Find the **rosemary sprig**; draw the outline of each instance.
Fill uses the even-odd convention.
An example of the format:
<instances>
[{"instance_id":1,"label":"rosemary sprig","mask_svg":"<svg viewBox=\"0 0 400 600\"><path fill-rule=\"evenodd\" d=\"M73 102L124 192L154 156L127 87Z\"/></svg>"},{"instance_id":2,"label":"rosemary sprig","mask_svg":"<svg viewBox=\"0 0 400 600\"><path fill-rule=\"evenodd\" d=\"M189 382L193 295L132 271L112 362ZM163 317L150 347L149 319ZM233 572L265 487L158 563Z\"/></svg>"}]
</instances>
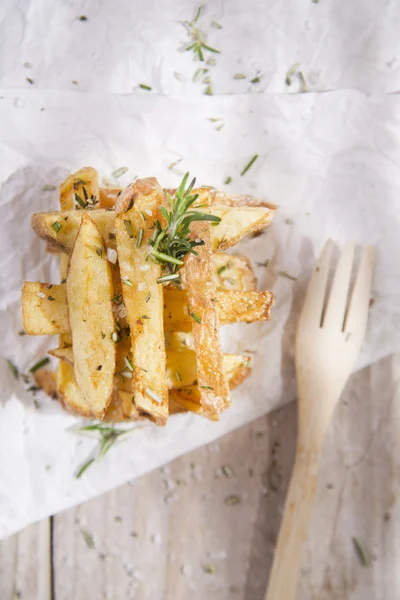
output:
<instances>
[{"instance_id":1,"label":"rosemary sprig","mask_svg":"<svg viewBox=\"0 0 400 600\"><path fill-rule=\"evenodd\" d=\"M178 284L178 277L171 277L177 274L179 267L183 265L183 259L188 253L197 254L194 248L204 244L204 240L190 240L190 226L192 222L199 221L220 222L220 217L200 212L189 210L199 196L191 193L196 181L195 177L185 190L190 173L186 173L174 197L167 193L167 199L171 208L170 212L163 206L160 210L166 222L164 229L159 220L156 221L154 233L148 242L151 247L150 254L154 261L164 266L166 273L158 280L160 284L165 281L173 281Z\"/></svg>"},{"instance_id":2,"label":"rosemary sprig","mask_svg":"<svg viewBox=\"0 0 400 600\"><path fill-rule=\"evenodd\" d=\"M94 424L75 429L76 433L98 432L100 436L99 445L97 453L97 459L99 460L104 457L117 440L121 438L124 435L132 432L138 428L122 429L117 429L111 426L100 424ZM75 475L76 478L80 478L87 469L94 463L96 459L94 456L90 456L78 469Z\"/></svg>"}]
</instances>

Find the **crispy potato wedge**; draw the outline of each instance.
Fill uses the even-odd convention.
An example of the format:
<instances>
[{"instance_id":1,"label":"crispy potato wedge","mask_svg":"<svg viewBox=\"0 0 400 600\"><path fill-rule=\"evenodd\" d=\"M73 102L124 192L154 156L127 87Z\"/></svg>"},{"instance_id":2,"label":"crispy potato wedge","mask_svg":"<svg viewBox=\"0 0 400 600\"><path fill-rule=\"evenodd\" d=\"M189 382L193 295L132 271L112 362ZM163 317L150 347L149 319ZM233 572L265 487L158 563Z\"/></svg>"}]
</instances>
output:
<instances>
[{"instance_id":1,"label":"crispy potato wedge","mask_svg":"<svg viewBox=\"0 0 400 600\"><path fill-rule=\"evenodd\" d=\"M196 355L194 351L188 351L184 352L167 350L167 381L169 389L177 389L196 384L197 380L197 368ZM238 368L244 364L248 364L249 358L246 356L231 354L223 354L223 367L226 377L229 378Z\"/></svg>"},{"instance_id":2,"label":"crispy potato wedge","mask_svg":"<svg viewBox=\"0 0 400 600\"><path fill-rule=\"evenodd\" d=\"M36 282L25 282L22 289L21 295L22 317L22 324L25 331L28 335L53 335L68 332L70 328L69 324L65 285L54 285Z\"/></svg>"},{"instance_id":3,"label":"crispy potato wedge","mask_svg":"<svg viewBox=\"0 0 400 600\"><path fill-rule=\"evenodd\" d=\"M195 352L186 349L186 352L178 351L168 350L166 354L167 383L168 389L181 388L190 385L194 385L197 381L197 365ZM240 355L230 354L223 354L223 366L226 376L230 377L232 373L239 367L249 362L249 357ZM47 351L50 355L65 361L73 366L73 355L72 346L54 349ZM117 353L120 357L120 363L123 367L124 358L126 354L123 350L120 354L118 345ZM130 392L131 400L133 396L132 389L129 388L125 391Z\"/></svg>"},{"instance_id":4,"label":"crispy potato wedge","mask_svg":"<svg viewBox=\"0 0 400 600\"><path fill-rule=\"evenodd\" d=\"M268 226L271 222L274 215L274 211L265 207L250 207L252 206L236 207L212 206L193 209L220 217L221 221L218 225L211 227L211 245L213 250L225 250L237 244L245 235L256 232Z\"/></svg>"},{"instance_id":5,"label":"crispy potato wedge","mask_svg":"<svg viewBox=\"0 0 400 600\"><path fill-rule=\"evenodd\" d=\"M81 392L75 379L74 370L72 366L67 362L61 359L56 371L56 380L57 396L64 407L68 411L85 417L92 418L94 415L91 408Z\"/></svg>"},{"instance_id":6,"label":"crispy potato wedge","mask_svg":"<svg viewBox=\"0 0 400 600\"><path fill-rule=\"evenodd\" d=\"M238 243L243 236L268 226L272 220L275 211L265 207L223 207L213 206L193 210L215 215L221 218L221 222L216 226L211 228L211 243L214 250L219 249L223 250L231 247ZM70 253L76 238L82 216L83 211L69 211L36 213L32 216L31 223L32 227L38 235L59 250L66 253ZM106 243L110 246L110 232L112 237L115 227L115 212L103 209L97 209L89 211ZM118 198L118 202L124 196L125 192ZM132 189L127 187L127 191Z\"/></svg>"},{"instance_id":7,"label":"crispy potato wedge","mask_svg":"<svg viewBox=\"0 0 400 600\"><path fill-rule=\"evenodd\" d=\"M270 316L270 311L273 304L273 293L266 291L251 291L247 292L235 291L230 292L226 291L216 293L212 301L218 318L221 325L236 322L251 322L264 320L268 320ZM191 332L194 320L188 314L189 291L185 290L181 291L172 288L165 292L164 327L167 332Z\"/></svg>"},{"instance_id":8,"label":"crispy potato wedge","mask_svg":"<svg viewBox=\"0 0 400 600\"><path fill-rule=\"evenodd\" d=\"M37 386L44 392L53 399L57 399L57 390L56 377L54 372L47 369L40 369L33 373L33 378Z\"/></svg>"},{"instance_id":9,"label":"crispy potato wedge","mask_svg":"<svg viewBox=\"0 0 400 600\"><path fill-rule=\"evenodd\" d=\"M61 210L71 210L75 208L79 209L83 208L82 204L97 205L99 198L98 173L93 167L85 167L66 178L60 186L60 204Z\"/></svg>"},{"instance_id":10,"label":"crispy potato wedge","mask_svg":"<svg viewBox=\"0 0 400 600\"><path fill-rule=\"evenodd\" d=\"M186 275L188 303L187 310L192 320L192 331L197 363L197 370L198 386L200 393L200 402L205 414L211 418L217 418L230 404L229 389L223 367L223 356L219 333L219 321L216 303L216 291L212 276L213 272L211 242L211 226L209 222L201 221L191 223L191 239L201 238L205 244L196 248L197 254L187 254L184 260Z\"/></svg>"},{"instance_id":11,"label":"crispy potato wedge","mask_svg":"<svg viewBox=\"0 0 400 600\"><path fill-rule=\"evenodd\" d=\"M71 365L72 367L74 363L72 345L69 346L61 347L54 349L49 350L48 353L49 354L54 357L65 361Z\"/></svg>"},{"instance_id":12,"label":"crispy potato wedge","mask_svg":"<svg viewBox=\"0 0 400 600\"><path fill-rule=\"evenodd\" d=\"M236 290L247 291L255 290L257 282L250 260L244 256L229 255L224 252L215 252L213 255L213 280L217 291L232 291Z\"/></svg>"},{"instance_id":13,"label":"crispy potato wedge","mask_svg":"<svg viewBox=\"0 0 400 600\"><path fill-rule=\"evenodd\" d=\"M55 300L50 302L47 296L41 297L48 290L45 283L39 283L25 282L22 292L23 318L23 324L25 331L31 335L53 335L70 331L66 301L65 285L53 285L51 290ZM215 294L215 306L221 324L227 324L237 322L250 322L268 320L270 316L270 311L274 301L272 293L267 291L222 291ZM192 332L192 319L187 312L188 302L187 290L178 290L172 287L164 290L164 328L166 332ZM64 339L62 345L71 343ZM37 296L37 291L41 296Z\"/></svg>"},{"instance_id":14,"label":"crispy potato wedge","mask_svg":"<svg viewBox=\"0 0 400 600\"><path fill-rule=\"evenodd\" d=\"M199 195L195 205L212 205L237 207L242 206L265 207L273 210L277 210L277 205L268 201L261 200L249 195L233 195L208 187L193 188L192 193ZM113 208L118 197L123 190L119 188L100 188L100 208ZM168 193L173 197L177 189L165 189L164 191Z\"/></svg>"},{"instance_id":15,"label":"crispy potato wedge","mask_svg":"<svg viewBox=\"0 0 400 600\"><path fill-rule=\"evenodd\" d=\"M198 386L194 385L181 388L182 389L171 389L169 393L170 401L186 410L208 418L215 421L219 420L219 414L205 410L201 402L201 391ZM231 371L227 375L229 387L232 390L243 382L251 373L251 369L249 365L250 359L248 359L239 364Z\"/></svg>"},{"instance_id":16,"label":"crispy potato wedge","mask_svg":"<svg viewBox=\"0 0 400 600\"><path fill-rule=\"evenodd\" d=\"M167 334L167 349L172 351L181 352L185 352L188 350L194 350L193 336L191 332L171 332Z\"/></svg>"},{"instance_id":17,"label":"crispy potato wedge","mask_svg":"<svg viewBox=\"0 0 400 600\"><path fill-rule=\"evenodd\" d=\"M112 395L116 351L115 342L112 338L115 331L115 324L112 309L113 288L111 271L107 257L103 239L97 227L87 212L83 213L81 225L71 256L66 285L68 310L74 356L74 368L75 378L80 390L97 418L102 419Z\"/></svg>"},{"instance_id":18,"label":"crispy potato wedge","mask_svg":"<svg viewBox=\"0 0 400 600\"><path fill-rule=\"evenodd\" d=\"M163 192L155 178L139 180L119 196L116 208L117 217L115 221L118 254L122 285L122 291L130 330L132 359L134 367L133 376L133 385L135 396L135 404L138 411L147 415L159 425L165 425L168 418L168 392L166 374L166 363L163 316L163 286L158 284L157 280L161 275L161 266L148 259L148 238L152 236L155 220L160 217L159 208L163 200Z\"/></svg>"}]
</instances>

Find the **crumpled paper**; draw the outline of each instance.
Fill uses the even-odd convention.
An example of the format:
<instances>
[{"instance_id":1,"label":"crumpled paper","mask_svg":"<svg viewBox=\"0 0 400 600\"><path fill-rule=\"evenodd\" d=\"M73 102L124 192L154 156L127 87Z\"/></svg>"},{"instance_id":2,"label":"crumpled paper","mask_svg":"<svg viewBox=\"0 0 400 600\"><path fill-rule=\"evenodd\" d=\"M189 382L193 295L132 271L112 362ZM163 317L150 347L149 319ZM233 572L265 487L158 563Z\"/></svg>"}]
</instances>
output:
<instances>
[{"instance_id":1,"label":"crumpled paper","mask_svg":"<svg viewBox=\"0 0 400 600\"><path fill-rule=\"evenodd\" d=\"M0 125L0 263L2 276L0 280L0 389L2 404L0 411L0 538L33 522L122 484L295 398L293 362L294 328L309 274L326 238L331 236L341 245L348 241L376 245L376 268L368 332L358 369L400 349L400 281L398 276L400 175L397 167L400 157L400 100L395 96L366 96L358 91L295 95L250 95L184 99L172 97L45 91L1 90ZM113 447L103 460L92 465L81 479L75 479L77 469L95 448L97 441L71 430L83 421L70 415L41 393L37 397L38 408L23 382L15 380L5 361L10 358L24 374L57 341L20 335L20 289L24 280L59 282L58 263L29 227L32 212L59 208L57 191L43 191L46 186L57 186L66 175L84 165L94 166L111 183L113 171L125 165L129 170L117 183L127 184L135 176L156 175L164 186L175 186L187 169L199 182L233 192L246 192L281 204L274 222L262 236L247 239L233 250L249 255L255 267L260 289L271 289L277 296L270 323L227 325L223 330L223 346L230 352L250 352L254 358L253 374L233 395L233 404L217 424L190 414L172 417L164 429L147 424ZM244 177L239 174L254 154L259 157ZM223 183L229 175L233 182L226 187Z\"/></svg>"},{"instance_id":2,"label":"crumpled paper","mask_svg":"<svg viewBox=\"0 0 400 600\"><path fill-rule=\"evenodd\" d=\"M310 91L328 91L338 89L357 89L370 93L382 92L391 93L400 91L400 55L399 51L400 3L393 0L370 1L360 0L308 0L285 2L278 0L212 0L205 5L195 25L206 35L206 42L220 53L204 52L204 62L193 60L193 51L185 51L191 40L183 25L183 21L192 21L202 2L194 0L174 0L170 2L146 0L102 2L98 0L60 2L53 0L3 0L0 16L0 87L17 87L119 93L129 93L135 90L147 96L149 92L138 87L142 84L152 87L151 93L202 95L210 84L214 94L256 93L266 91L273 93L291 93L306 89ZM301 75L286 76L294 67ZM204 75L196 72L200 68L209 69Z\"/></svg>"}]
</instances>

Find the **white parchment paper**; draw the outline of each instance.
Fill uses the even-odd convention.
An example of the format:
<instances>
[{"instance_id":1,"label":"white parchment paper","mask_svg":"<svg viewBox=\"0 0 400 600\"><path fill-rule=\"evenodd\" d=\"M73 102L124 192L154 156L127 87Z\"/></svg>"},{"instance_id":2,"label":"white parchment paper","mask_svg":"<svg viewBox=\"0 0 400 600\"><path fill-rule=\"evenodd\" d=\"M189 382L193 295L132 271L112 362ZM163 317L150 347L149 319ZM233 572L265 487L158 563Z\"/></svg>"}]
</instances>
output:
<instances>
[{"instance_id":1,"label":"white parchment paper","mask_svg":"<svg viewBox=\"0 0 400 600\"><path fill-rule=\"evenodd\" d=\"M207 68L214 94L258 93L264 91L275 93L297 92L303 86L296 75L288 86L285 75L295 64L302 73L308 90L319 91L352 88L371 93L400 91L400 3L395 0L245 0L211 0L206 3L194 0L115 0L111 2L106 0L2 0L0 14L0 86L51 89L77 89L81 91L129 93L134 89L146 95L138 86L142 83L152 87L152 93L202 95L207 85L201 84L201 78L193 81L194 74L199 67ZM206 5L196 25L206 36L207 43L218 50L219 54L205 53L205 58L215 59L215 64L193 62L193 52L184 51L190 40L182 24L186 20L192 21L200 4ZM259 74L260 82L251 83Z\"/></svg>"},{"instance_id":2,"label":"white parchment paper","mask_svg":"<svg viewBox=\"0 0 400 600\"><path fill-rule=\"evenodd\" d=\"M0 411L0 537L4 537L30 523L106 491L219 436L295 397L292 359L294 326L308 276L326 238L332 236L340 245L349 240L377 246L377 262L368 335L358 367L364 366L400 349L400 280L398 271L400 204L400 100L395 96L367 96L362 93L345 91L325 94L220 96L187 99L134 94L122 96L88 93L2 89L0 93L0 265L1 269L0 288L0 388L2 404ZM102 462L92 465L79 481L74 476L79 465L86 459L97 443L70 430L81 421L62 411L56 403L38 394L38 409L23 383L14 379L4 359L10 358L23 373L57 341L17 336L21 326L19 299L23 280L59 282L57 259L46 253L45 246L30 230L30 215L36 211L58 208L57 191L43 191L43 186L56 185L70 172L89 163L110 181L112 171L124 165L129 168L120 183L127 183L135 176L156 175L164 186L177 184L186 169L198 177L198 182L237 192L248 192L281 204L275 220L264 235L242 242L235 250L249 254L255 265L260 289L272 289L277 298L270 323L224 327L224 347L231 352L252 351L254 358L254 373L233 396L233 405L217 424L191 415L173 417L165 428L147 425L113 448ZM239 174L254 153L260 157L244 177ZM183 160L172 170L167 166L179 159ZM233 177L230 186L222 185L227 176ZM257 265L269 259L268 267Z\"/></svg>"}]
</instances>

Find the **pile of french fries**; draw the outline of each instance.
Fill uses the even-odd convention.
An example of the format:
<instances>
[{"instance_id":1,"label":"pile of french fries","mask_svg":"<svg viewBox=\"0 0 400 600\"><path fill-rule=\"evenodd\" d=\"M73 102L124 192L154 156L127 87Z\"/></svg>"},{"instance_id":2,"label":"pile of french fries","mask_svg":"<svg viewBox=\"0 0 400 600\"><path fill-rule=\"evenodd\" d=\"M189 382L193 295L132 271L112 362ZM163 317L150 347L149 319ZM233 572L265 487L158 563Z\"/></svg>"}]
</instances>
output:
<instances>
[{"instance_id":1,"label":"pile of french fries","mask_svg":"<svg viewBox=\"0 0 400 600\"><path fill-rule=\"evenodd\" d=\"M25 333L32 335L59 335L59 347L48 352L60 360L56 372L51 374L55 395L67 410L82 416L108 421L149 419L159 425L166 425L169 414L190 410L215 421L230 404L230 391L250 374L249 356L223 353L220 340L220 326L228 323L261 321L269 318L274 295L267 291L256 291L256 281L249 259L224 252L247 234L251 234L269 225L274 215L274 206L247 196L230 196L206 187L193 190L198 196L193 209L221 218L219 222L195 221L191 224L190 236L204 243L187 254L180 269L180 286L162 277L162 266L152 259L149 244L157 220L163 224L168 209L167 194L174 195L175 190L163 190L155 178L140 179L124 189L99 188L97 171L89 166L68 177L60 186L60 211L33 214L32 227L39 236L47 241L49 249L60 253L61 284L25 282L22 291L22 314Z\"/></svg>"}]
</instances>

